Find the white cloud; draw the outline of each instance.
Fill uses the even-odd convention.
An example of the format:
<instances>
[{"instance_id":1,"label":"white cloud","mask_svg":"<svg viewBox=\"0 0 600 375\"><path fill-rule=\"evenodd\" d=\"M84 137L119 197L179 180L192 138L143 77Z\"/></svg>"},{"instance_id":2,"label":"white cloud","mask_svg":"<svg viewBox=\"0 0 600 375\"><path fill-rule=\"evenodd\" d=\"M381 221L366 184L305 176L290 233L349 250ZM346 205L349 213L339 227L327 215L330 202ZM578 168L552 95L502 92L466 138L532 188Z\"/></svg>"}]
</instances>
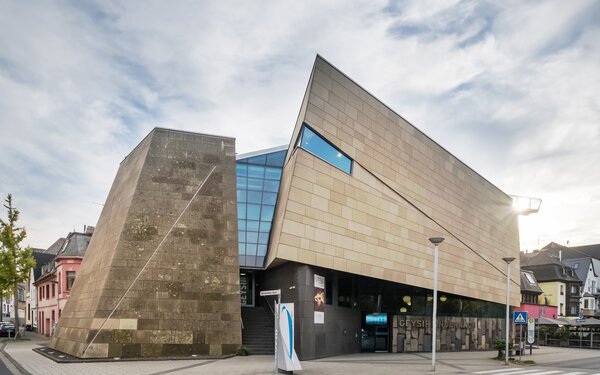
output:
<instances>
[{"instance_id":1,"label":"white cloud","mask_svg":"<svg viewBox=\"0 0 600 375\"><path fill-rule=\"evenodd\" d=\"M267 2L261 3L116 1L97 3L0 3L0 148L0 194L13 193L33 246L46 247L70 230L95 223L104 200L120 162L154 125L237 137L239 153L288 143L315 54L319 53L493 183L508 192L542 197L544 201L540 214L522 221L537 221L538 225L524 226L521 236L524 249L537 246L538 235L546 241L590 243L600 242L593 212L599 212L600 200L593 189L600 185L599 127L600 107L597 91L599 86L600 30L594 16L600 14L598 3L581 1L575 2L508 3L460 1L370 2Z\"/></svg>"}]
</instances>

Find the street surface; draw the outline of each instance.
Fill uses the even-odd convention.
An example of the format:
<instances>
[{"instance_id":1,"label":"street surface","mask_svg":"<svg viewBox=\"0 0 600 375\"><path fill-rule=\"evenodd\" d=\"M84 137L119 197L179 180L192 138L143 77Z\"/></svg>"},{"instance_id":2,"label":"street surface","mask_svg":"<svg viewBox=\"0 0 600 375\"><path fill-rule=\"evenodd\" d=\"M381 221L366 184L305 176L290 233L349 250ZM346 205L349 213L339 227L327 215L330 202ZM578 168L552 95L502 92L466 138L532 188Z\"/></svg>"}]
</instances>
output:
<instances>
[{"instance_id":1,"label":"street surface","mask_svg":"<svg viewBox=\"0 0 600 375\"><path fill-rule=\"evenodd\" d=\"M518 368L510 368L498 370L492 370L475 372L472 374L487 375L600 375L597 369L593 371L575 371L556 368L541 367L535 366L536 367Z\"/></svg>"},{"instance_id":2,"label":"street surface","mask_svg":"<svg viewBox=\"0 0 600 375\"><path fill-rule=\"evenodd\" d=\"M227 374L254 375L275 373L273 356L254 355L246 357L237 357L221 360L199 360L119 361L84 363L69 363L59 364L33 351L37 347L47 345L48 339L42 336L30 334L31 341L5 342L1 344L0 359L7 367L0 366L0 374L27 375L122 375L178 375ZM505 367L502 361L493 360L497 352L446 352L437 354L436 374L523 375L600 375L600 350L543 347L534 350L533 355L523 356L523 360L534 360L538 366L520 366L512 365ZM431 374L431 360L430 353L361 353L301 362L303 370L295 372L300 375L324 374L333 375L366 374L373 375L404 374Z\"/></svg>"}]
</instances>

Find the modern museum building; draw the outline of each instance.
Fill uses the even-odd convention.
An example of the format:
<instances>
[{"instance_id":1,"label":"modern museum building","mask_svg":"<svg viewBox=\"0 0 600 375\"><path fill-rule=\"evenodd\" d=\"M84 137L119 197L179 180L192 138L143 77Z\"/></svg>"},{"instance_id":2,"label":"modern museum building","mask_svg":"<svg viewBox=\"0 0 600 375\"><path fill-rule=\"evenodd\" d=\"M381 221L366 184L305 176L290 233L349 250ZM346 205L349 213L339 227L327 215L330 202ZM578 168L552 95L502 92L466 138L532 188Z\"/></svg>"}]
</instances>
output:
<instances>
[{"instance_id":1,"label":"modern museum building","mask_svg":"<svg viewBox=\"0 0 600 375\"><path fill-rule=\"evenodd\" d=\"M236 154L233 138L155 128L121 163L50 347L81 358L189 356L221 356L234 353L242 344L257 353L273 351L273 297L260 297L261 290L281 290L281 302L294 303L294 347L301 360L365 351L400 352L431 350L434 246L428 238L443 237L439 252L437 349L441 351L493 349L493 340L504 335L507 266L503 257L519 257L518 218L512 206L512 198L474 171L322 58L317 55L289 145L240 155ZM510 303L516 307L520 303L519 272L512 272Z\"/></svg>"}]
</instances>

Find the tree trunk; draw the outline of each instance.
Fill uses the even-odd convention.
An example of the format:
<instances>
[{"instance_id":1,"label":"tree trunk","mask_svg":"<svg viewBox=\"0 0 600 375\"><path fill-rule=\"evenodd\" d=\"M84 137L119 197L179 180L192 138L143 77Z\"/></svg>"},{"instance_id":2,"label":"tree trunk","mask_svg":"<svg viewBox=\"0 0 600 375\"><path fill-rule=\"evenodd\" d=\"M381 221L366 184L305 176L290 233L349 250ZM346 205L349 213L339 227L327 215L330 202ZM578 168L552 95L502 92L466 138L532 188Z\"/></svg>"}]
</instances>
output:
<instances>
[{"instance_id":1,"label":"tree trunk","mask_svg":"<svg viewBox=\"0 0 600 375\"><path fill-rule=\"evenodd\" d=\"M20 334L19 319L18 308L19 304L18 293L18 284L15 284L14 287L14 293L13 291L14 297L13 295L14 301L14 310L15 318L14 316L15 334L14 338L16 341L16 337Z\"/></svg>"}]
</instances>

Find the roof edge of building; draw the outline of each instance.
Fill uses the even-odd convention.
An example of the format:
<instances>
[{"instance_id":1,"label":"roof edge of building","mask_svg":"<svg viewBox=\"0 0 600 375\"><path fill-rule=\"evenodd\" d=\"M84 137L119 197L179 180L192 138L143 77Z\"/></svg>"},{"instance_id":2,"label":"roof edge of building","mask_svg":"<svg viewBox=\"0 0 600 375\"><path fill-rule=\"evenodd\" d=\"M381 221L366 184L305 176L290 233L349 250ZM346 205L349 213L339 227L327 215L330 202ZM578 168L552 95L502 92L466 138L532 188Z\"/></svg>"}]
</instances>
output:
<instances>
[{"instance_id":1,"label":"roof edge of building","mask_svg":"<svg viewBox=\"0 0 600 375\"><path fill-rule=\"evenodd\" d=\"M236 155L236 160L238 160L248 158L255 156L258 156L269 153L281 151L287 151L288 147L288 145L282 145L265 149L264 149Z\"/></svg>"},{"instance_id":2,"label":"roof edge of building","mask_svg":"<svg viewBox=\"0 0 600 375\"><path fill-rule=\"evenodd\" d=\"M156 131L162 131L179 133L195 135L208 136L206 137L234 140L235 142L236 138L234 137L224 136L212 134L195 132L191 131L162 127L155 127L149 132L144 136L122 160L121 163L129 157L144 141Z\"/></svg>"},{"instance_id":3,"label":"roof edge of building","mask_svg":"<svg viewBox=\"0 0 600 375\"><path fill-rule=\"evenodd\" d=\"M393 109L368 90L358 83L321 55L318 52L316 58L319 58L336 70L338 72L355 84L392 112L398 116L417 131L442 149L482 179L500 192L510 198L510 195L491 182L486 178L467 164L457 157L451 152L437 142Z\"/></svg>"}]
</instances>

